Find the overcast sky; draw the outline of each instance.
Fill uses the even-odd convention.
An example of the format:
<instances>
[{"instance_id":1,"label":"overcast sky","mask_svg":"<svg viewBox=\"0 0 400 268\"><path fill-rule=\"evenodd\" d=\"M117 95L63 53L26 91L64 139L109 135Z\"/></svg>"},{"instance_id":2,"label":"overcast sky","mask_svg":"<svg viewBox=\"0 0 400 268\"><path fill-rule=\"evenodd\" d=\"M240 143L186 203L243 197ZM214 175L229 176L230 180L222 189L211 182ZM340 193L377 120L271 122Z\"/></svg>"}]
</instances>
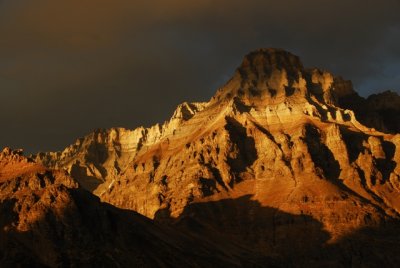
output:
<instances>
[{"instance_id":1,"label":"overcast sky","mask_svg":"<svg viewBox=\"0 0 400 268\"><path fill-rule=\"evenodd\" d=\"M96 128L149 126L167 119L172 113L176 105L184 101L206 101L229 79L245 54L259 47L280 47L300 56L305 66L326 69L353 81L357 91L364 96L387 89L400 93L400 0L245 0L145 0L0 0L0 147L9 146L23 148L29 152L59 150Z\"/></svg>"}]
</instances>

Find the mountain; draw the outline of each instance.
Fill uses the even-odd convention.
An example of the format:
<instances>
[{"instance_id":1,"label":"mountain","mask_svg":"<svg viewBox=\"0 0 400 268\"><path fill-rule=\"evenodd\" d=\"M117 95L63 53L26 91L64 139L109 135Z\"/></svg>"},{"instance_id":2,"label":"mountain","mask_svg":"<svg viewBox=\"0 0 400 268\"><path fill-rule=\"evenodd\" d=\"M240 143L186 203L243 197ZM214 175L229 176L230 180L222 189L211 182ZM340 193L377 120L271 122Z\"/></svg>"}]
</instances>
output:
<instances>
[{"instance_id":1,"label":"mountain","mask_svg":"<svg viewBox=\"0 0 400 268\"><path fill-rule=\"evenodd\" d=\"M167 267L212 267L216 263L228 267L240 267L248 257L265 263L274 264L271 260L233 246L214 245L201 238L197 238L158 224L135 212L122 210L105 203L101 203L97 197L80 187L66 172L47 169L22 155L22 151L5 148L0 154L0 267ZM250 262L256 266L255 261Z\"/></svg>"},{"instance_id":2,"label":"mountain","mask_svg":"<svg viewBox=\"0 0 400 268\"><path fill-rule=\"evenodd\" d=\"M399 95L387 92L364 99L354 91L351 82L322 70L305 68L298 57L281 49L259 49L247 55L230 80L207 103L184 103L178 106L170 121L149 128L97 130L60 152L40 153L32 158L50 169L64 170L84 188L98 196L102 201L123 209L135 211L165 226L200 237L215 245L225 242L242 248L246 251L273 259L284 266L359 266L398 265L400 199L400 133L398 135Z\"/></svg>"},{"instance_id":3,"label":"mountain","mask_svg":"<svg viewBox=\"0 0 400 268\"><path fill-rule=\"evenodd\" d=\"M373 94L366 99L359 96L357 93L353 92L342 96L339 101L341 106L355 111L360 120L364 125L375 128L382 131L390 133L400 133L400 96L393 92L389 91L385 91L378 94Z\"/></svg>"}]
</instances>

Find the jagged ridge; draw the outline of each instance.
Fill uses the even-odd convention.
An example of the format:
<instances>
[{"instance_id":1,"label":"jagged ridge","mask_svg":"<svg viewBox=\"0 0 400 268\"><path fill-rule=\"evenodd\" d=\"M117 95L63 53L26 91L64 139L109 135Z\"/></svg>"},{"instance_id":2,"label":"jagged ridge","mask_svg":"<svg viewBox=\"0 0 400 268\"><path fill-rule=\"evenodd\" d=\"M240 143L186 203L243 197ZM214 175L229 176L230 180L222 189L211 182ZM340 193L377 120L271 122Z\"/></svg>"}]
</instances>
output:
<instances>
[{"instance_id":1,"label":"jagged ridge","mask_svg":"<svg viewBox=\"0 0 400 268\"><path fill-rule=\"evenodd\" d=\"M400 135L383 133L385 129L376 124L364 124L366 119L354 112L354 101L344 101L356 95L350 82L319 69L305 69L297 57L280 49L261 49L247 55L231 80L224 85L208 103L196 104L182 104L168 123L148 129L140 128L133 131L118 129L97 131L58 154L50 153L38 155L36 159L51 167L66 168L84 186L95 193L103 200L119 207L133 210L160 221L184 222L189 218L199 218L190 208L199 203L239 198L248 195L261 205L295 215L306 215L318 220L329 234L329 241L337 241L362 228L375 228L387 222L398 219L400 210ZM244 231L239 223L242 219L237 215L221 220L238 222L229 227L238 241L255 245L257 250L268 255L272 249L286 245L285 240L274 237L276 233L284 233L291 228L290 222L283 222L277 227L275 223L279 214L273 213L262 220L274 223L273 239L267 240L271 236L243 237L240 233ZM247 214L250 225L257 224L257 219ZM215 229L212 218L206 218L206 225ZM246 205L244 209L252 211L254 205ZM90 187L84 185L89 181L95 181Z\"/></svg>"},{"instance_id":2,"label":"jagged ridge","mask_svg":"<svg viewBox=\"0 0 400 268\"><path fill-rule=\"evenodd\" d=\"M125 211L100 202L98 198L80 187L66 172L47 169L22 155L22 151L5 148L0 155L0 267L7 267L112 267L209 267L217 263L224 267L239 267L248 261L246 257L251 256L253 265L257 265L257 261L273 264L273 261L235 246L214 245L201 238L195 239L190 235L160 225L132 211Z\"/></svg>"}]
</instances>

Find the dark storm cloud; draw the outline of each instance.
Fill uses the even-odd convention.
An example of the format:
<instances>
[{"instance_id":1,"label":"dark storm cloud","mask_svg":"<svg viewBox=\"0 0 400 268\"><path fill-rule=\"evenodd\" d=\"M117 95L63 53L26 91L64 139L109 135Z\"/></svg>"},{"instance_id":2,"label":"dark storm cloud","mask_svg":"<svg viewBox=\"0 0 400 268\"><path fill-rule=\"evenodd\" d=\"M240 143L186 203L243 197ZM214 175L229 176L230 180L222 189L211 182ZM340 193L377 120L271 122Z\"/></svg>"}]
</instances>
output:
<instances>
[{"instance_id":1,"label":"dark storm cloud","mask_svg":"<svg viewBox=\"0 0 400 268\"><path fill-rule=\"evenodd\" d=\"M260 0L246 1L230 0L214 1L152 0L148 1L108 0L34 0L0 0L0 121L1 127L0 146L24 147L29 151L60 149L95 128L118 126L133 128L139 125L147 125L167 119L177 104L183 101L199 101L209 99L217 88L228 79L245 54L258 47L282 47L302 57L305 66L318 66L353 80L357 90L363 95L386 89L399 91L400 49L400 2L393 0L299 1L290 0L272 1Z\"/></svg>"}]
</instances>

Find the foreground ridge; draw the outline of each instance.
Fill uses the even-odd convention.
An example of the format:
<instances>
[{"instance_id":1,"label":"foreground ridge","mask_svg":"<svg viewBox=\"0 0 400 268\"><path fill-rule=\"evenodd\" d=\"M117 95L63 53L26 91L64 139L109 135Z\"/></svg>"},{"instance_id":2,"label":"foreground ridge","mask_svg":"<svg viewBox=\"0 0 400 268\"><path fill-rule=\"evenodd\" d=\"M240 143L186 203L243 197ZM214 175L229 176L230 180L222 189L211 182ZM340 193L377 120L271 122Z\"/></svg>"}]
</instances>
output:
<instances>
[{"instance_id":1,"label":"foreground ridge","mask_svg":"<svg viewBox=\"0 0 400 268\"><path fill-rule=\"evenodd\" d=\"M0 154L0 228L0 267L7 267L131 267L135 266L144 267L208 267L216 263L229 267L240 267L246 260L245 256L251 256L251 263L258 264L254 261L271 264L275 262L264 257L233 246L227 247L234 256L227 255L222 246L216 246L200 238L195 239L189 235L155 223L147 218L132 211L122 210L107 204L101 203L98 197L83 189L65 172L48 169L23 156L22 151L5 148Z\"/></svg>"}]
</instances>

